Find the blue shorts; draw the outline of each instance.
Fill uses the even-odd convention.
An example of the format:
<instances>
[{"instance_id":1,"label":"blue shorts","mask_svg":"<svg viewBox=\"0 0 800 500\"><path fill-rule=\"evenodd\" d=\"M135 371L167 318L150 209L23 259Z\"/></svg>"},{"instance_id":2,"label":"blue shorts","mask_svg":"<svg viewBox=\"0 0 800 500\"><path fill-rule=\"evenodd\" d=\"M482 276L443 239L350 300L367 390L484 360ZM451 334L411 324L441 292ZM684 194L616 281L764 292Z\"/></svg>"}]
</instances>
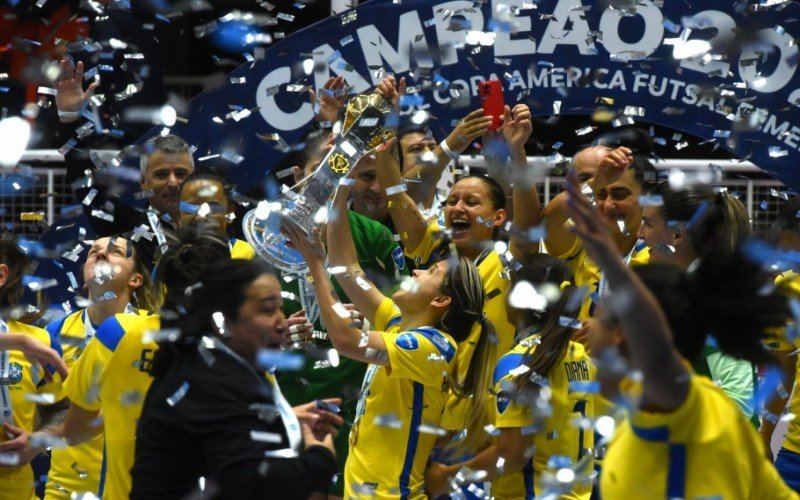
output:
<instances>
[{"instance_id":1,"label":"blue shorts","mask_svg":"<svg viewBox=\"0 0 800 500\"><path fill-rule=\"evenodd\" d=\"M779 474L789 487L798 492L800 492L800 454L794 453L782 447L778 454L775 462L775 466Z\"/></svg>"}]
</instances>

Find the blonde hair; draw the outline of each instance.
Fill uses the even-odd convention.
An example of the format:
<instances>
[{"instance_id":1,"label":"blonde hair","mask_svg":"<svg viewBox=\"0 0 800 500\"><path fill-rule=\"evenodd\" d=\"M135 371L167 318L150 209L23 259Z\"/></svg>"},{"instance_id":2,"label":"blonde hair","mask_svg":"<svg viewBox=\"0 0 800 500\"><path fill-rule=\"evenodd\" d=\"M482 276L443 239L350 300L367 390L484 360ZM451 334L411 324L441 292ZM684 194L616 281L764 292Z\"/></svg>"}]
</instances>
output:
<instances>
[{"instance_id":1,"label":"blonde hair","mask_svg":"<svg viewBox=\"0 0 800 500\"><path fill-rule=\"evenodd\" d=\"M491 362L496 356L496 344L489 339L495 338L494 326L484 313L485 295L478 269L472 261L463 256L457 258L457 262L449 267L442 286L443 292L451 298L451 303L440 320L440 327L461 344L474 337L473 328L480 328L464 380L454 379L451 386L459 401L469 397L470 407L468 419L465 425L466 437L453 444L452 448L457 452L477 450L485 438L482 429L484 425L491 375L490 370Z\"/></svg>"}]
</instances>

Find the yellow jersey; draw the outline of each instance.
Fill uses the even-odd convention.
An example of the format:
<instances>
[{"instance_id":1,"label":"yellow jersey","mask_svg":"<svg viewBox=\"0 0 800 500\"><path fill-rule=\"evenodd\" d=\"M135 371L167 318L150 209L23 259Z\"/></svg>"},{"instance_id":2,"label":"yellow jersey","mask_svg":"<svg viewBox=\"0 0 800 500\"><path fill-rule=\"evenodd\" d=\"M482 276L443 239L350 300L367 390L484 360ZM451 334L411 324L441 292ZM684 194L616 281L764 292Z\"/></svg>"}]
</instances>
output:
<instances>
[{"instance_id":1,"label":"yellow jersey","mask_svg":"<svg viewBox=\"0 0 800 500\"><path fill-rule=\"evenodd\" d=\"M496 400L496 428L521 428L529 446L535 446L535 453L522 471L507 474L496 479L492 485L492 494L497 498L522 498L529 499L553 493L564 499L585 500L590 497L592 488L591 480L575 484L570 491L552 491L543 484L545 474L553 476L557 470L547 466L551 457L561 457L559 468L573 466L594 448L594 436L591 428L585 430L580 427L580 419L593 417L593 398L590 389L596 380L596 369L581 344L570 341L563 357L555 364L546 378L546 384L550 391L550 415L545 422L535 422L528 405L518 403L509 397L509 390L513 395L519 375L512 371L536 356L536 346L540 335L535 334L523 340L499 361L494 373ZM592 459L590 455L582 468L588 474L592 469Z\"/></svg>"},{"instance_id":2,"label":"yellow jersey","mask_svg":"<svg viewBox=\"0 0 800 500\"><path fill-rule=\"evenodd\" d=\"M496 358L489 368L489 374L493 371L496 361L514 345L515 327L508 320L506 309L506 301L510 286L510 281L506 276L504 266L498 253L494 250L481 254L475 263L479 272L485 295L484 313L494 326L496 335ZM418 267L426 267L441 257L434 255L442 241L441 234L442 228L436 221L428 226L424 237L415 250L406 249L405 254L415 262ZM458 398L452 394L448 401L446 413L442 422L443 427L454 430L463 428L470 408L469 400ZM481 328L476 325L467 340L459 343L457 355L457 363L458 381L464 381ZM493 412L487 411L487 422L492 422Z\"/></svg>"},{"instance_id":3,"label":"yellow jersey","mask_svg":"<svg viewBox=\"0 0 800 500\"><path fill-rule=\"evenodd\" d=\"M48 383L38 367L33 367L22 351L4 351L9 357L9 382L5 387L8 391L14 425L30 432L36 431L37 403L29 397L33 395L52 394L57 398L61 391L61 375L53 374L54 382ZM0 499L35 499L33 471L30 464L19 466L0 466ZM52 339L46 330L11 320L7 322L8 332L27 335L51 347L61 354L61 348L56 339ZM0 432L0 443L9 439L5 432Z\"/></svg>"},{"instance_id":4,"label":"yellow jersey","mask_svg":"<svg viewBox=\"0 0 800 500\"><path fill-rule=\"evenodd\" d=\"M136 423L140 415L146 393L152 380L149 370L157 345L151 340L146 342L145 333L159 331L160 321L158 316L140 316L129 314L119 314L106 320L99 328L94 338L89 343L65 382L64 394L74 403L88 410L100 410L103 418L105 443L100 480L97 495L108 499L127 498L131 488L131 478L130 471L134 461Z\"/></svg>"},{"instance_id":5,"label":"yellow jersey","mask_svg":"<svg viewBox=\"0 0 800 500\"><path fill-rule=\"evenodd\" d=\"M254 258L255 254L255 250L248 242L234 238L230 238L229 245L231 256L231 258L236 259L250 260Z\"/></svg>"},{"instance_id":6,"label":"yellow jersey","mask_svg":"<svg viewBox=\"0 0 800 500\"><path fill-rule=\"evenodd\" d=\"M799 498L780 478L774 466L766 457L762 443L752 425L733 401L708 378L692 374L686 400L671 413L652 413L637 409L617 428L604 460L601 478L601 493L604 498L647 498L792 499Z\"/></svg>"},{"instance_id":7,"label":"yellow jersey","mask_svg":"<svg viewBox=\"0 0 800 500\"><path fill-rule=\"evenodd\" d=\"M103 439L102 434L86 442L76 446L68 446L64 448L54 448L52 451L45 495L45 500L68 500L72 492L80 493L89 492L94 493L98 492L103 453ZM63 349L63 359L71 371L97 329L91 323L88 327L85 323L87 319L86 310L82 309L46 326L46 329L52 338L58 339ZM138 310L139 316L146 316L148 311Z\"/></svg>"},{"instance_id":8,"label":"yellow jersey","mask_svg":"<svg viewBox=\"0 0 800 500\"><path fill-rule=\"evenodd\" d=\"M383 337L391 368L371 364L366 372L356 413L356 419L350 434L350 450L345 467L345 498L392 498L425 499L424 486L424 473L437 437L433 430L439 426L448 392L448 374L452 372L457 346L450 336L432 327L424 327L404 332L399 332L400 314L394 303L388 297L380 305L375 316L375 328Z\"/></svg>"},{"instance_id":9,"label":"yellow jersey","mask_svg":"<svg viewBox=\"0 0 800 500\"><path fill-rule=\"evenodd\" d=\"M588 255L582 245L579 238L575 238L575 241L569 250L555 257L565 262L574 274L574 285L587 288L587 293L582 303L577 319L583 321L593 316L596 301L600 292L602 277L600 268ZM645 245L643 241L637 241L630 253L625 256L625 262L632 266L643 265L649 263L650 257L650 248Z\"/></svg>"},{"instance_id":10,"label":"yellow jersey","mask_svg":"<svg viewBox=\"0 0 800 500\"><path fill-rule=\"evenodd\" d=\"M786 296L793 297L800 297L800 275L790 271L781 274L776 278L775 283ZM800 347L800 337L791 342L786 336L786 328L773 329L768 332L768 338L775 343L770 347L775 347L785 355ZM792 452L800 454L800 419L795 418L788 421L787 432L782 447ZM797 379L800 375L800 357L796 357L795 366L797 370L794 383L795 388L791 393L789 404L789 411L795 415L800 415L800 388L797 388L798 384Z\"/></svg>"}]
</instances>

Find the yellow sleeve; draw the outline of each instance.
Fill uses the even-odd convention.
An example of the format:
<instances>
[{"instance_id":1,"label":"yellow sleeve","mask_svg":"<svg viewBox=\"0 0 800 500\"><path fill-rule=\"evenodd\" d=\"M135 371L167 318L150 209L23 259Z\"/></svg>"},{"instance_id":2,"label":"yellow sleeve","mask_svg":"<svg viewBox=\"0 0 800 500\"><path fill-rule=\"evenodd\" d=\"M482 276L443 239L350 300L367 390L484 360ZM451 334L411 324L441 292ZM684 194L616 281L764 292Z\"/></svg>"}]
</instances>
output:
<instances>
[{"instance_id":1,"label":"yellow sleeve","mask_svg":"<svg viewBox=\"0 0 800 500\"><path fill-rule=\"evenodd\" d=\"M57 402L63 398L63 380L60 374L56 373L54 368L49 366L43 368L52 375L53 380L48 382L42 373L39 371L38 382L35 387L36 394L52 394ZM25 325L25 333L51 348L63 356L62 348L57 338L51 335L49 331L36 327ZM33 372L43 369L37 365L31 368Z\"/></svg>"},{"instance_id":2,"label":"yellow sleeve","mask_svg":"<svg viewBox=\"0 0 800 500\"><path fill-rule=\"evenodd\" d=\"M53 379L50 383L43 378L43 382L36 386L36 390L37 394L53 394L55 401L59 401L64 398L64 391L63 387L65 382L59 373L52 374Z\"/></svg>"},{"instance_id":3,"label":"yellow sleeve","mask_svg":"<svg viewBox=\"0 0 800 500\"><path fill-rule=\"evenodd\" d=\"M390 365L387 369L387 374L391 377L407 378L425 385L441 388L443 372L449 372L456 353L456 348L453 342L440 332L432 328L421 328L397 334L386 332L380 332L385 343Z\"/></svg>"},{"instance_id":4,"label":"yellow sleeve","mask_svg":"<svg viewBox=\"0 0 800 500\"><path fill-rule=\"evenodd\" d=\"M399 323L400 317L400 312L394 302L389 298L385 297L379 306L375 314L375 323L372 328L377 331L387 331Z\"/></svg>"},{"instance_id":5,"label":"yellow sleeve","mask_svg":"<svg viewBox=\"0 0 800 500\"><path fill-rule=\"evenodd\" d=\"M92 338L88 343L84 351L65 380L63 387L63 395L79 406L89 410L100 410L101 404L99 397L99 383L102 375L113 353L96 338Z\"/></svg>"},{"instance_id":6,"label":"yellow sleeve","mask_svg":"<svg viewBox=\"0 0 800 500\"><path fill-rule=\"evenodd\" d=\"M441 239L442 228L435 220L428 225L425 235L422 240L416 248L412 249L406 247L404 251L406 256L412 259L419 265L423 265L428 264L432 253L441 244L442 238Z\"/></svg>"}]
</instances>

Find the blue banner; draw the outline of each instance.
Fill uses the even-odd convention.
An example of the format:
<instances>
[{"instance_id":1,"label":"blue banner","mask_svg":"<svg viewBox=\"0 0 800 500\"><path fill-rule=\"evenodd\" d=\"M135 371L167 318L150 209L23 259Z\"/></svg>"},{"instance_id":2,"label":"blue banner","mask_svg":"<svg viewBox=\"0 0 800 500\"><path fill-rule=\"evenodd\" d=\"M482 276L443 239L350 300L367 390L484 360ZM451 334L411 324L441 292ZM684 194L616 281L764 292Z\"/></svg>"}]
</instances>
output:
<instances>
[{"instance_id":1,"label":"blue banner","mask_svg":"<svg viewBox=\"0 0 800 500\"><path fill-rule=\"evenodd\" d=\"M660 124L712 141L761 167L797 189L800 185L800 74L797 70L800 5L778 0L754 2L616 0L607 2L498 0L482 2L455 1L373 0L354 9L317 23L271 45L261 57L239 67L221 87L193 98L186 123L178 123L170 130L197 147L195 159L218 155L229 165L228 176L242 188L263 178L302 134L314 116L307 89L321 87L330 76L343 75L356 92L366 92L388 74L406 76L413 91L402 113L426 110L437 120L432 127L450 131L453 122L479 106L478 81L497 78L503 82L506 103L527 102L535 115L571 114L590 115L600 109L610 121ZM163 127L155 127L150 134L160 133Z\"/></svg>"}]
</instances>

